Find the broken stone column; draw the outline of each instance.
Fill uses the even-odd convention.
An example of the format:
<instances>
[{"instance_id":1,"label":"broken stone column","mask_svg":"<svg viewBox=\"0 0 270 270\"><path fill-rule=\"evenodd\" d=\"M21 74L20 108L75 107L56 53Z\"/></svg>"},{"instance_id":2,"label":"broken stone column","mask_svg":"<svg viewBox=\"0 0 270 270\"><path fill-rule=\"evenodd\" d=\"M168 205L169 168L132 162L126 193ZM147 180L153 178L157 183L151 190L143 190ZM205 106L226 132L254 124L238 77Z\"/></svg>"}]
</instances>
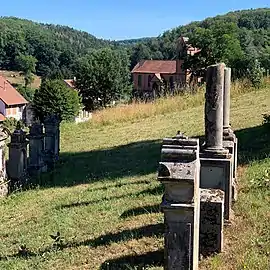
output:
<instances>
[{"instance_id":1,"label":"broken stone column","mask_svg":"<svg viewBox=\"0 0 270 270\"><path fill-rule=\"evenodd\" d=\"M45 134L45 147L46 163L49 169L53 169L56 161L59 159L60 145L60 122L58 117L54 115L51 115L46 118L44 122Z\"/></svg>"},{"instance_id":2,"label":"broken stone column","mask_svg":"<svg viewBox=\"0 0 270 270\"><path fill-rule=\"evenodd\" d=\"M42 172L46 172L47 169L44 161L45 153L44 142L44 138L45 136L43 132L43 128L42 124L36 123L34 123L30 128L30 132L28 136L27 136L29 140L29 156L28 171L31 176L37 176L41 174Z\"/></svg>"},{"instance_id":3,"label":"broken stone column","mask_svg":"<svg viewBox=\"0 0 270 270\"><path fill-rule=\"evenodd\" d=\"M236 201L237 197L237 152L238 142L236 137L230 125L230 99L231 77L231 68L225 68L224 90L224 101L223 108L224 113L223 122L223 148L228 149L230 154L232 154L233 158L233 175L232 192L232 196L234 201Z\"/></svg>"},{"instance_id":4,"label":"broken stone column","mask_svg":"<svg viewBox=\"0 0 270 270\"><path fill-rule=\"evenodd\" d=\"M205 103L205 126L206 146L205 151L207 152L220 153L224 153L224 149L222 144L223 142L223 98L224 76L224 72L225 64L220 64L211 66L207 70L207 76L206 78L207 82L206 86Z\"/></svg>"},{"instance_id":5,"label":"broken stone column","mask_svg":"<svg viewBox=\"0 0 270 270\"><path fill-rule=\"evenodd\" d=\"M5 151L7 135L2 129L0 132L0 198L3 197L7 196L9 192L9 185L6 173L6 162Z\"/></svg>"},{"instance_id":6,"label":"broken stone column","mask_svg":"<svg viewBox=\"0 0 270 270\"><path fill-rule=\"evenodd\" d=\"M225 192L224 218L228 221L231 217L232 185L233 173L233 158L227 149L223 148L223 102L224 80L225 63L209 66L207 72L207 76L205 108L205 120L206 142L205 146L200 154L201 169L200 180L200 187L204 189L219 189Z\"/></svg>"},{"instance_id":7,"label":"broken stone column","mask_svg":"<svg viewBox=\"0 0 270 270\"><path fill-rule=\"evenodd\" d=\"M16 129L12 135L11 133L11 141L8 146L9 148L9 157L7 169L8 176L10 180L11 188L12 189L21 188L25 183L26 185L27 167L27 145L28 143L26 139L26 132L25 132L21 129Z\"/></svg>"},{"instance_id":8,"label":"broken stone column","mask_svg":"<svg viewBox=\"0 0 270 270\"><path fill-rule=\"evenodd\" d=\"M165 247L164 251L165 259L164 269L169 270L173 270L198 269L199 249L199 225L200 205L199 182L200 167L199 154L199 141L196 139L190 139L184 136L180 135L174 138L164 139L161 154L161 161L159 165L158 180L165 185L165 191L161 207L164 214L165 230Z\"/></svg>"}]
</instances>

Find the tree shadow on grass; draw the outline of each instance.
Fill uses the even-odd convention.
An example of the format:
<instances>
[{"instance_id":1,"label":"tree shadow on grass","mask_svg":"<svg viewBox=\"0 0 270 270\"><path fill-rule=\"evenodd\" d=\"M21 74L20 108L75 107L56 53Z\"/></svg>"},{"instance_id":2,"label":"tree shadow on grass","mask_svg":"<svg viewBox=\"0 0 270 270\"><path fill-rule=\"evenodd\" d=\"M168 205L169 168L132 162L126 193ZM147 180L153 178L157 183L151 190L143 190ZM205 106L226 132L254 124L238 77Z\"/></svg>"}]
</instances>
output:
<instances>
[{"instance_id":1,"label":"tree shadow on grass","mask_svg":"<svg viewBox=\"0 0 270 270\"><path fill-rule=\"evenodd\" d=\"M87 184L102 180L116 180L118 178L147 175L156 171L158 166L158 162L160 157L160 153L161 141L157 140L150 140L146 141L140 141L107 149L95 150L89 152L67 153L60 153L60 158L53 173L48 174L44 174L39 184L46 187L57 186L71 186L81 184Z\"/></svg>"},{"instance_id":2,"label":"tree shadow on grass","mask_svg":"<svg viewBox=\"0 0 270 270\"><path fill-rule=\"evenodd\" d=\"M163 185L159 185L157 186L152 188L148 188L145 190L135 193L129 193L121 195L116 196L104 197L96 200L86 201L76 202L68 204L62 204L56 207L56 209L60 209L77 207L81 207L95 204L106 201L110 201L125 198L131 196L136 197L148 195L159 195L163 194L164 189Z\"/></svg>"},{"instance_id":3,"label":"tree shadow on grass","mask_svg":"<svg viewBox=\"0 0 270 270\"><path fill-rule=\"evenodd\" d=\"M262 126L257 126L249 128L239 130L235 131L235 134L238 139L238 165L244 165L248 164L253 161L260 160L270 157L270 128L265 125L260 125Z\"/></svg>"},{"instance_id":4,"label":"tree shadow on grass","mask_svg":"<svg viewBox=\"0 0 270 270\"><path fill-rule=\"evenodd\" d=\"M66 249L71 248L83 246L88 246L92 248L109 245L113 243L117 243L131 240L136 239L136 240L140 239L144 237L162 237L164 234L164 223L159 223L157 224L152 224L144 226L138 228L130 229L123 230L119 232L105 234L93 239L88 239L83 241L75 242L77 241L67 242L62 244L58 247L58 251ZM24 253L19 252L15 254L6 256L0 257L0 261L7 260L14 258L28 259L32 257L41 256L46 253L53 252L57 251L54 247L50 246L43 249L38 252L33 252L29 250Z\"/></svg>"},{"instance_id":5,"label":"tree shadow on grass","mask_svg":"<svg viewBox=\"0 0 270 270\"><path fill-rule=\"evenodd\" d=\"M115 259L109 260L105 262L101 265L100 270L116 270L121 269L125 270L138 269L149 269L145 267L162 267L164 263L164 252L163 250L159 250L157 251L149 252L144 254L138 255L131 255L122 257Z\"/></svg>"},{"instance_id":6,"label":"tree shadow on grass","mask_svg":"<svg viewBox=\"0 0 270 270\"><path fill-rule=\"evenodd\" d=\"M156 204L154 205L149 205L135 208L127 210L122 213L120 217L124 219L130 217L132 217L145 214L158 213L160 212L160 204Z\"/></svg>"}]
</instances>

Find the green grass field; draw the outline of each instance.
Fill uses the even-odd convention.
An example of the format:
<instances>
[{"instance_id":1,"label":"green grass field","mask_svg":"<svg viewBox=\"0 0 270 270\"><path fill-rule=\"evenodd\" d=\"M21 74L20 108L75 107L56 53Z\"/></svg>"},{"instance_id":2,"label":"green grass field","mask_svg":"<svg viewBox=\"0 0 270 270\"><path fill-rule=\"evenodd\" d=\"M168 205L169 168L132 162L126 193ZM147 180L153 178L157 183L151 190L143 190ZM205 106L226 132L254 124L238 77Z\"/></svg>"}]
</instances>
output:
<instances>
[{"instance_id":1,"label":"green grass field","mask_svg":"<svg viewBox=\"0 0 270 270\"><path fill-rule=\"evenodd\" d=\"M203 102L196 102L191 106L175 107L174 111L169 110L158 111L154 114L125 121L108 121L96 123L63 124L61 128L61 158L54 173L43 176L38 188L15 193L0 202L0 269L153 269L162 269L163 251L163 215L158 211L163 191L156 179L156 170L160 155L161 139L167 136L174 136L179 129L191 136L200 136L204 134ZM234 207L235 215L232 226L225 228L225 252L214 257L202 259L200 269L270 269L270 191L268 171L270 167L270 134L262 125L262 114L268 112L270 107L270 87L232 97L231 123L239 140L239 198ZM55 235L59 231L63 241L54 240L50 235Z\"/></svg>"}]
</instances>

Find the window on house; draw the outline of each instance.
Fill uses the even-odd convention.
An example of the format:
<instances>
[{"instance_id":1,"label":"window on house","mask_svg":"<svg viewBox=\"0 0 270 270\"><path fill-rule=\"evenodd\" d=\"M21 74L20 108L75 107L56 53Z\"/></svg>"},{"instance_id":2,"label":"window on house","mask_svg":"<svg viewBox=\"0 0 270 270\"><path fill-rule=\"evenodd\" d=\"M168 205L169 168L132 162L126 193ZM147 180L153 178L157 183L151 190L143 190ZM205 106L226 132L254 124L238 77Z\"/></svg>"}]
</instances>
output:
<instances>
[{"instance_id":1,"label":"window on house","mask_svg":"<svg viewBox=\"0 0 270 270\"><path fill-rule=\"evenodd\" d=\"M151 81L152 77L150 74L148 77L148 87L149 89L151 85Z\"/></svg>"},{"instance_id":2,"label":"window on house","mask_svg":"<svg viewBox=\"0 0 270 270\"><path fill-rule=\"evenodd\" d=\"M20 106L19 108L19 112L22 113L23 111L23 106Z\"/></svg>"},{"instance_id":3,"label":"window on house","mask_svg":"<svg viewBox=\"0 0 270 270\"><path fill-rule=\"evenodd\" d=\"M141 87L142 85L142 75L138 75L138 86Z\"/></svg>"}]
</instances>

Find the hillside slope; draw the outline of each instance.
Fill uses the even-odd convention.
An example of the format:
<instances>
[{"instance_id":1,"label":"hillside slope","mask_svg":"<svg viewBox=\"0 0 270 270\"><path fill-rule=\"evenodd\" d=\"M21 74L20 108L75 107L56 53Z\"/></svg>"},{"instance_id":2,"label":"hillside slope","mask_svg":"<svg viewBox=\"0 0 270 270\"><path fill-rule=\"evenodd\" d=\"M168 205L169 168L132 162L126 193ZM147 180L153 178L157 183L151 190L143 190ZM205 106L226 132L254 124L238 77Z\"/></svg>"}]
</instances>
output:
<instances>
[{"instance_id":1,"label":"hillside slope","mask_svg":"<svg viewBox=\"0 0 270 270\"><path fill-rule=\"evenodd\" d=\"M57 25L36 23L32 21L11 17L1 17L0 21L0 68L2 69L17 70L15 58L19 53L32 55L37 58L37 71L38 75L48 75L52 72L56 72L58 68L62 72L70 72L72 64L77 57L83 55L92 50L112 45L109 41L98 39L86 32L79 31L69 27Z\"/></svg>"},{"instance_id":2,"label":"hillside slope","mask_svg":"<svg viewBox=\"0 0 270 270\"><path fill-rule=\"evenodd\" d=\"M163 112L144 119L138 118L124 122L92 124L88 123L63 125L61 129L61 157L54 175L49 175L41 181L40 188L16 193L5 200L0 200L0 269L6 269L135 269L162 269L163 224L163 215L158 211L163 191L156 179L156 170L160 155L161 138L175 135L177 130L185 131L190 136L204 135L203 111L205 106L201 105L183 110L179 109L168 113ZM214 269L218 270L233 269L269 269L270 235L269 188L266 188L267 178L265 171L270 165L269 153L270 147L270 138L262 126L262 114L270 110L270 87L257 91L235 96L232 100L231 122L239 141L239 201L234 205L235 219L233 226L225 230L225 253L201 262L201 269ZM50 236L58 231L63 238L63 243L57 246ZM20 245L25 245L26 254L20 251Z\"/></svg>"},{"instance_id":3,"label":"hillside slope","mask_svg":"<svg viewBox=\"0 0 270 270\"><path fill-rule=\"evenodd\" d=\"M177 40L181 35L188 36L197 28L209 29L214 27L217 28L221 25L231 23L237 31L237 37L240 43L242 49L245 54L251 54L255 59L255 57L259 58L265 55L269 58L270 52L270 8L260 8L258 9L244 10L228 13L224 15L220 15L200 21L196 21L186 25L177 27L170 30L166 31L158 37L149 39L142 41L138 40L138 43L134 45L132 61L131 66L134 66L140 59L169 59L167 60L175 59L176 55L176 46ZM263 59L265 67L270 68L270 63ZM210 42L209 37L205 37L205 42ZM226 33L230 35L230 32Z\"/></svg>"}]
</instances>

